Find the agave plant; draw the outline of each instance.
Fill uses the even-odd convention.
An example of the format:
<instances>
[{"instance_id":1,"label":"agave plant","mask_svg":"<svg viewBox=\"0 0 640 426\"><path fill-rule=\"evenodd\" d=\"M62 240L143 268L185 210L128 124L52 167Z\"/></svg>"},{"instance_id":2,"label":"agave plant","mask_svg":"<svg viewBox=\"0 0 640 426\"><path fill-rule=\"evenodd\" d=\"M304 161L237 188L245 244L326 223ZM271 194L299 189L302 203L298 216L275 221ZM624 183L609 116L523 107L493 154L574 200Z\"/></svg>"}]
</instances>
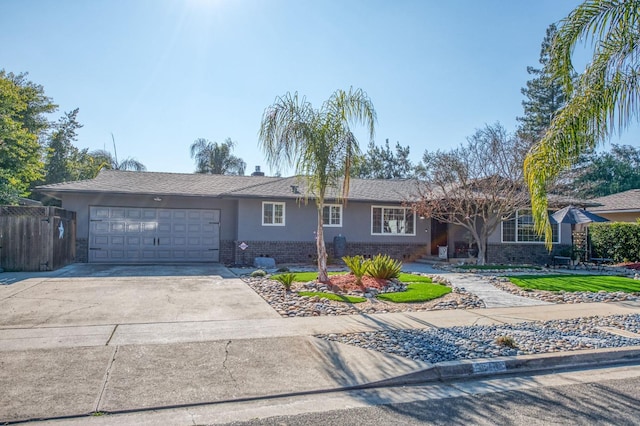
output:
<instances>
[{"instance_id":1,"label":"agave plant","mask_svg":"<svg viewBox=\"0 0 640 426\"><path fill-rule=\"evenodd\" d=\"M375 278L388 280L393 278L397 278L400 274L402 269L402 262L392 259L391 256L378 254L374 258L370 260L370 265L368 269L368 274Z\"/></svg>"},{"instance_id":2,"label":"agave plant","mask_svg":"<svg viewBox=\"0 0 640 426\"><path fill-rule=\"evenodd\" d=\"M362 282L362 277L367 274L371 261L367 259L360 255L355 256L346 256L342 257L342 259L350 270L352 274L356 277L356 284L361 286Z\"/></svg>"}]
</instances>

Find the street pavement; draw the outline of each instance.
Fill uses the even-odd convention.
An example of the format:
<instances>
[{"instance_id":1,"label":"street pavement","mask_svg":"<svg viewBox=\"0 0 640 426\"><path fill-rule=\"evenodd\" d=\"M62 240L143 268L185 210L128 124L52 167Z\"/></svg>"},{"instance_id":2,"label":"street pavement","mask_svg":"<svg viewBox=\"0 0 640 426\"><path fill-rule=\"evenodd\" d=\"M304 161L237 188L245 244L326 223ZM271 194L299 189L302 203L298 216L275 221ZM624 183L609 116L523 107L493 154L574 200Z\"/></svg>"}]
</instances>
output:
<instances>
[{"instance_id":1,"label":"street pavement","mask_svg":"<svg viewBox=\"0 0 640 426\"><path fill-rule=\"evenodd\" d=\"M185 407L238 400L351 388L378 382L397 385L405 380L438 380L456 373L469 374L470 361L439 366L315 338L315 334L508 323L605 315L639 313L640 305L628 302L562 305L544 304L523 306L508 293L474 290L483 283L452 274L446 278L500 307L471 310L456 310L307 318L281 318L258 296L229 270L219 265L165 266L122 266L72 265L54 273L34 274L0 274L0 304L3 314L0 318L0 414L0 423L32 420L81 417L96 413L120 413L180 406ZM566 357L513 357L500 365L521 368L541 367L541 359L549 366L593 362L604 363L618 359L633 360L640 356L640 347L621 350L588 351ZM427 266L410 264L405 269L432 273Z\"/></svg>"}]
</instances>

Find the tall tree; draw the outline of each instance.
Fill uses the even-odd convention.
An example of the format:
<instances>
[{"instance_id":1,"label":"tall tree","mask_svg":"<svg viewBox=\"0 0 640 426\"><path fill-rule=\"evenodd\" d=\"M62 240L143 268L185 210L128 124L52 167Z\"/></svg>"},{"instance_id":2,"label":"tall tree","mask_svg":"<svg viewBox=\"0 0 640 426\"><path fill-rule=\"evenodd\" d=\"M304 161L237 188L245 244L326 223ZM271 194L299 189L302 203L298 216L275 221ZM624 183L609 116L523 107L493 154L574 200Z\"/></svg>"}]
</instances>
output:
<instances>
[{"instance_id":1,"label":"tall tree","mask_svg":"<svg viewBox=\"0 0 640 426\"><path fill-rule=\"evenodd\" d=\"M203 138L198 138L194 142L190 147L191 157L196 159L196 173L211 174L238 175L244 175L246 167L246 163L240 158L233 155L232 152L235 146L235 142L228 138L222 143L215 142L211 142Z\"/></svg>"},{"instance_id":2,"label":"tall tree","mask_svg":"<svg viewBox=\"0 0 640 426\"><path fill-rule=\"evenodd\" d=\"M146 171L146 166L134 158L128 157L119 161L117 154L117 150L113 134L112 133L113 154L105 149L92 151L88 154L94 158L98 165L98 170L103 169L119 170L138 171Z\"/></svg>"},{"instance_id":3,"label":"tall tree","mask_svg":"<svg viewBox=\"0 0 640 426\"><path fill-rule=\"evenodd\" d=\"M529 144L517 136L508 134L502 125L497 123L478 130L475 134L467 139L468 143L448 152L439 151L433 152L425 151L420 177L424 183L421 187L419 200L415 203L416 213L446 223L458 225L465 229L474 240L478 248L478 264L486 263L486 252L488 237L494 231L504 218L528 206L529 198L524 183L522 169L522 162Z\"/></svg>"},{"instance_id":4,"label":"tall tree","mask_svg":"<svg viewBox=\"0 0 640 426\"><path fill-rule=\"evenodd\" d=\"M544 233L547 247L551 248L552 232L547 213L548 202L546 195L549 187L562 171L567 169L578 160L581 154L588 152L604 141L616 130L621 131L638 118L639 85L640 29L640 0L586 0L561 21L552 45L548 68L562 81L568 102L557 114L542 139L529 153L524 164L526 178L531 195L533 214L538 232ZM574 48L582 41L592 41L593 53L591 61L574 82L572 76L575 72L572 59Z\"/></svg>"},{"instance_id":5,"label":"tall tree","mask_svg":"<svg viewBox=\"0 0 640 426\"><path fill-rule=\"evenodd\" d=\"M384 146L378 146L372 141L369 143L367 152L357 158L352 171L352 176L360 178L381 179L399 179L412 177L414 173L414 167L409 158L410 150L409 146L403 147L396 141L395 152L390 148L389 139L386 139Z\"/></svg>"},{"instance_id":6,"label":"tall tree","mask_svg":"<svg viewBox=\"0 0 640 426\"><path fill-rule=\"evenodd\" d=\"M612 144L611 151L607 152L596 153L586 156L585 160L581 162L580 174L573 182L573 186L576 190L576 195L586 198L600 197L632 189L640 188L640 148L624 145Z\"/></svg>"},{"instance_id":7,"label":"tall tree","mask_svg":"<svg viewBox=\"0 0 640 426\"><path fill-rule=\"evenodd\" d=\"M521 93L527 98L522 103L525 115L516 119L521 123L518 132L519 136L533 143L539 141L550 125L553 118L566 101L561 81L551 73L548 67L552 42L557 30L556 24L552 24L547 28L545 37L542 42L539 60L541 68L527 67L527 73L534 77L526 83L526 87L521 89Z\"/></svg>"},{"instance_id":8,"label":"tall tree","mask_svg":"<svg viewBox=\"0 0 640 426\"><path fill-rule=\"evenodd\" d=\"M45 160L45 176L44 183L48 184L94 178L99 170L99 164L97 160L88 154L88 149L79 149L73 144L77 139L77 130L83 126L77 120L79 109L66 113L56 124L48 139L47 146L47 154Z\"/></svg>"},{"instance_id":9,"label":"tall tree","mask_svg":"<svg viewBox=\"0 0 640 426\"><path fill-rule=\"evenodd\" d=\"M350 128L350 124L360 124L366 126L371 140L373 140L376 114L372 101L363 90L350 88L349 91L337 90L316 110L305 97L299 98L297 93L288 93L281 97L276 98L274 104L266 108L263 114L259 135L259 142L270 165L278 169L283 165L294 166L296 171L306 182L306 195L315 198L317 210L317 245L318 279L322 282L328 282L327 257L323 231L323 209L328 190L335 189L337 193L337 198L346 201L349 189L350 170L354 159L360 152L359 145Z\"/></svg>"},{"instance_id":10,"label":"tall tree","mask_svg":"<svg viewBox=\"0 0 640 426\"><path fill-rule=\"evenodd\" d=\"M34 84L26 79L27 74L14 74L0 69L0 203L15 203L18 197L28 195L30 185L43 177L43 170L41 138L50 125L46 115L56 110L57 106L45 94L42 86Z\"/></svg>"}]
</instances>

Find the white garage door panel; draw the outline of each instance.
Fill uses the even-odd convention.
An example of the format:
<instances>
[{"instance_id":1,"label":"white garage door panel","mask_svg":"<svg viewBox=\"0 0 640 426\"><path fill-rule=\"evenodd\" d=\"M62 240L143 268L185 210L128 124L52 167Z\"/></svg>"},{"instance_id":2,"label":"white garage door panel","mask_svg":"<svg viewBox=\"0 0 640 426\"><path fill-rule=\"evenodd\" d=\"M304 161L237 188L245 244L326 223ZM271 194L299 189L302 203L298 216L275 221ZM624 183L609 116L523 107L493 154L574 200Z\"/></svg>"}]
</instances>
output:
<instances>
[{"instance_id":1,"label":"white garage door panel","mask_svg":"<svg viewBox=\"0 0 640 426\"><path fill-rule=\"evenodd\" d=\"M219 228L220 210L172 209L161 209L95 206L90 208L89 262L170 262L219 261Z\"/></svg>"}]
</instances>

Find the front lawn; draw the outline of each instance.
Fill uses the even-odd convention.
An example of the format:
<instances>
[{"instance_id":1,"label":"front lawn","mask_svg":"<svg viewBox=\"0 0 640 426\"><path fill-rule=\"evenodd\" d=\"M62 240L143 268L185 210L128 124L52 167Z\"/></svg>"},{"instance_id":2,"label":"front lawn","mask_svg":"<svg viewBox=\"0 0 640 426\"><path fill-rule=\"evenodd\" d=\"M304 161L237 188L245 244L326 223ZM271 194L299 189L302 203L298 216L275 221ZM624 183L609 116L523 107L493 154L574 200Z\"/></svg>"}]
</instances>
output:
<instances>
[{"instance_id":1,"label":"front lawn","mask_svg":"<svg viewBox=\"0 0 640 426\"><path fill-rule=\"evenodd\" d=\"M451 288L443 285L438 284L424 283L426 282L418 283L413 282L407 285L406 291L380 294L376 298L383 300L396 303L416 303L429 301L443 296L451 292Z\"/></svg>"},{"instance_id":2,"label":"front lawn","mask_svg":"<svg viewBox=\"0 0 640 426\"><path fill-rule=\"evenodd\" d=\"M404 283L431 283L432 281L430 277L405 273L401 273L398 278L398 280Z\"/></svg>"},{"instance_id":3,"label":"front lawn","mask_svg":"<svg viewBox=\"0 0 640 426\"><path fill-rule=\"evenodd\" d=\"M619 291L631 293L634 292L640 292L640 281L625 277L602 275L521 275L519 276L509 276L508 279L514 284L524 289L550 291L583 292L596 292L600 291L613 292Z\"/></svg>"},{"instance_id":4,"label":"front lawn","mask_svg":"<svg viewBox=\"0 0 640 426\"><path fill-rule=\"evenodd\" d=\"M308 297L319 296L320 298L324 298L340 302L353 303L358 303L365 302L367 299L363 297L346 295L334 294L336 293L316 292L302 291L297 293L300 296L310 296Z\"/></svg>"},{"instance_id":5,"label":"front lawn","mask_svg":"<svg viewBox=\"0 0 640 426\"><path fill-rule=\"evenodd\" d=\"M318 272L310 271L312 272L296 272L294 281L297 282L308 282L316 280L318 277ZM328 274L329 276L334 275L346 274L346 272L329 272Z\"/></svg>"}]
</instances>

